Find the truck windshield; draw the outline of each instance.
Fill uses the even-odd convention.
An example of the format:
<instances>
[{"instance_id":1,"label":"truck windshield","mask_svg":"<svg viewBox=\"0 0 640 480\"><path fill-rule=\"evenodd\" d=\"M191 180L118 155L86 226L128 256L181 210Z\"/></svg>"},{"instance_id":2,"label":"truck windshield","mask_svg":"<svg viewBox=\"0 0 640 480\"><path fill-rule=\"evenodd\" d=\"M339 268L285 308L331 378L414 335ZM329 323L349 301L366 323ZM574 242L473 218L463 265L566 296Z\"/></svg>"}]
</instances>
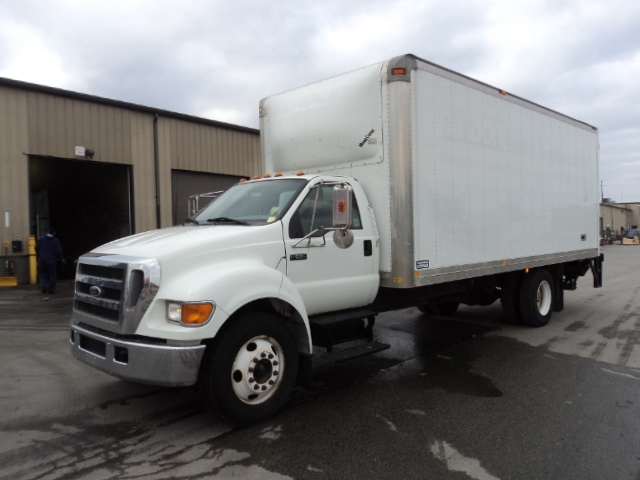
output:
<instances>
[{"instance_id":1,"label":"truck windshield","mask_svg":"<svg viewBox=\"0 0 640 480\"><path fill-rule=\"evenodd\" d=\"M306 184L308 180L298 179L278 179L262 180L236 184L201 210L191 219L189 223L208 224L217 224L221 223L243 225L262 225L279 220Z\"/></svg>"}]
</instances>

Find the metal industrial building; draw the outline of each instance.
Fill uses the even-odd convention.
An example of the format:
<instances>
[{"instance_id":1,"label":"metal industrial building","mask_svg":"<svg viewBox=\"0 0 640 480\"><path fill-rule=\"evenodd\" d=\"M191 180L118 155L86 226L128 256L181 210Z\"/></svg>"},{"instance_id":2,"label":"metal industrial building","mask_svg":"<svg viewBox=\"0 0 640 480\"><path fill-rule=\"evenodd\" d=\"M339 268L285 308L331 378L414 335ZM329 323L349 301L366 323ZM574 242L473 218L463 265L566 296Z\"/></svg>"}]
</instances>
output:
<instances>
[{"instance_id":1,"label":"metal industrial building","mask_svg":"<svg viewBox=\"0 0 640 480\"><path fill-rule=\"evenodd\" d=\"M51 226L57 229L69 265L80 255L101 244L131 234L182 223L187 216L188 195L227 188L240 179L260 172L259 130L98 97L8 79L0 77L0 228L1 252L0 277L14 275L23 283L29 282L28 255L28 238L44 234Z\"/></svg>"},{"instance_id":2,"label":"metal industrial building","mask_svg":"<svg viewBox=\"0 0 640 480\"><path fill-rule=\"evenodd\" d=\"M618 204L610 202L608 198L604 202L600 204L600 229L601 233L609 236L622 233L625 230L632 228L637 228L640 223L640 203L622 203Z\"/></svg>"}]
</instances>

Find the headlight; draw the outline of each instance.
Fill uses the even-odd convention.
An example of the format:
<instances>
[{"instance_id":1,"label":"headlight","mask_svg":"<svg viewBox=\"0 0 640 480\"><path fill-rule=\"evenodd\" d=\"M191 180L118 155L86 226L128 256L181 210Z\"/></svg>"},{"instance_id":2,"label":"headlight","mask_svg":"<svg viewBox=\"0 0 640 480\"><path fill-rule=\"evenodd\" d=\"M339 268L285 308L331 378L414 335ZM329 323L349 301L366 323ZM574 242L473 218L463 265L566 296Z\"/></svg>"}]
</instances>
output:
<instances>
[{"instance_id":1,"label":"headlight","mask_svg":"<svg viewBox=\"0 0 640 480\"><path fill-rule=\"evenodd\" d=\"M170 301L171 302L167 302L167 319L169 322L187 326L200 326L207 323L215 310L215 304L212 302L192 302L186 303Z\"/></svg>"}]
</instances>

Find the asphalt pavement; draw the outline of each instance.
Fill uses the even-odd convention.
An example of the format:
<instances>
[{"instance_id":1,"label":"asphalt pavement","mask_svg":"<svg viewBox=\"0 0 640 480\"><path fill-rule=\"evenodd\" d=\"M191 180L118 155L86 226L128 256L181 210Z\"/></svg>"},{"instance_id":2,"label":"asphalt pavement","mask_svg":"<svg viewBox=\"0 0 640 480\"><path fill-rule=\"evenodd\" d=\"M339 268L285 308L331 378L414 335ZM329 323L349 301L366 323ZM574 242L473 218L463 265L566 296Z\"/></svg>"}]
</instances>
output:
<instances>
[{"instance_id":1,"label":"asphalt pavement","mask_svg":"<svg viewBox=\"0 0 640 480\"><path fill-rule=\"evenodd\" d=\"M533 329L504 323L499 302L489 307L464 307L450 320L409 309L380 315L376 324L376 339L391 344L390 350L336 365L324 360L320 351L314 355L314 382L306 388L297 387L283 412L270 421L245 429L233 429L203 409L194 388L171 389L133 384L108 376L74 360L69 353L69 320L72 303L72 283L61 283L58 294L45 297L35 287L0 288L0 479L166 479L170 478L325 479L640 479L640 246L605 246L605 287L593 290L590 274L580 280L577 291L566 292L564 312L556 313L548 327Z\"/></svg>"}]
</instances>

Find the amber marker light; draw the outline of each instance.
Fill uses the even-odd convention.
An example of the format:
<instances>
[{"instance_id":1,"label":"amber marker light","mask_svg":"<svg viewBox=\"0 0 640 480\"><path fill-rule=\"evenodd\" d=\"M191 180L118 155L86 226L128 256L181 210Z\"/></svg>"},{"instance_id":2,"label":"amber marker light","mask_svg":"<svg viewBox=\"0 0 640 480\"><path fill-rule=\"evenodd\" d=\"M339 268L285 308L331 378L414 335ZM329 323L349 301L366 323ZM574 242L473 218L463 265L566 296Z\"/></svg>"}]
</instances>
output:
<instances>
[{"instance_id":1,"label":"amber marker light","mask_svg":"<svg viewBox=\"0 0 640 480\"><path fill-rule=\"evenodd\" d=\"M259 179L262 177L259 175L254 175L252 178L255 180Z\"/></svg>"},{"instance_id":2,"label":"amber marker light","mask_svg":"<svg viewBox=\"0 0 640 480\"><path fill-rule=\"evenodd\" d=\"M269 173L265 174L264 173L263 178L271 178L271 174L267 174Z\"/></svg>"},{"instance_id":3,"label":"amber marker light","mask_svg":"<svg viewBox=\"0 0 640 480\"><path fill-rule=\"evenodd\" d=\"M392 75L404 75L407 73L406 68L396 68L392 69Z\"/></svg>"},{"instance_id":4,"label":"amber marker light","mask_svg":"<svg viewBox=\"0 0 640 480\"><path fill-rule=\"evenodd\" d=\"M338 203L338 210L340 213L344 213L346 210L346 201L342 200L341 199Z\"/></svg>"},{"instance_id":5,"label":"amber marker light","mask_svg":"<svg viewBox=\"0 0 640 480\"><path fill-rule=\"evenodd\" d=\"M297 174L299 176L300 176L307 174L303 171L298 171Z\"/></svg>"},{"instance_id":6,"label":"amber marker light","mask_svg":"<svg viewBox=\"0 0 640 480\"><path fill-rule=\"evenodd\" d=\"M284 175L280 172L276 172L274 175L274 177L280 177Z\"/></svg>"},{"instance_id":7,"label":"amber marker light","mask_svg":"<svg viewBox=\"0 0 640 480\"><path fill-rule=\"evenodd\" d=\"M525 269L525 274L529 273L530 269L528 268Z\"/></svg>"},{"instance_id":8,"label":"amber marker light","mask_svg":"<svg viewBox=\"0 0 640 480\"><path fill-rule=\"evenodd\" d=\"M201 303L197 304L186 304L182 305L182 323L186 325L201 325L207 322L213 310L213 305L210 303Z\"/></svg>"},{"instance_id":9,"label":"amber marker light","mask_svg":"<svg viewBox=\"0 0 640 480\"><path fill-rule=\"evenodd\" d=\"M185 303L172 301L167 303L167 320L172 323L185 326L200 326L207 323L215 309L215 304L211 302L203 302Z\"/></svg>"},{"instance_id":10,"label":"amber marker light","mask_svg":"<svg viewBox=\"0 0 640 480\"><path fill-rule=\"evenodd\" d=\"M499 92L501 95L505 95L507 94L506 91L502 90L499 90Z\"/></svg>"},{"instance_id":11,"label":"amber marker light","mask_svg":"<svg viewBox=\"0 0 640 480\"><path fill-rule=\"evenodd\" d=\"M242 177L239 181L239 183L243 183L247 181L247 179L243 178Z\"/></svg>"}]
</instances>

